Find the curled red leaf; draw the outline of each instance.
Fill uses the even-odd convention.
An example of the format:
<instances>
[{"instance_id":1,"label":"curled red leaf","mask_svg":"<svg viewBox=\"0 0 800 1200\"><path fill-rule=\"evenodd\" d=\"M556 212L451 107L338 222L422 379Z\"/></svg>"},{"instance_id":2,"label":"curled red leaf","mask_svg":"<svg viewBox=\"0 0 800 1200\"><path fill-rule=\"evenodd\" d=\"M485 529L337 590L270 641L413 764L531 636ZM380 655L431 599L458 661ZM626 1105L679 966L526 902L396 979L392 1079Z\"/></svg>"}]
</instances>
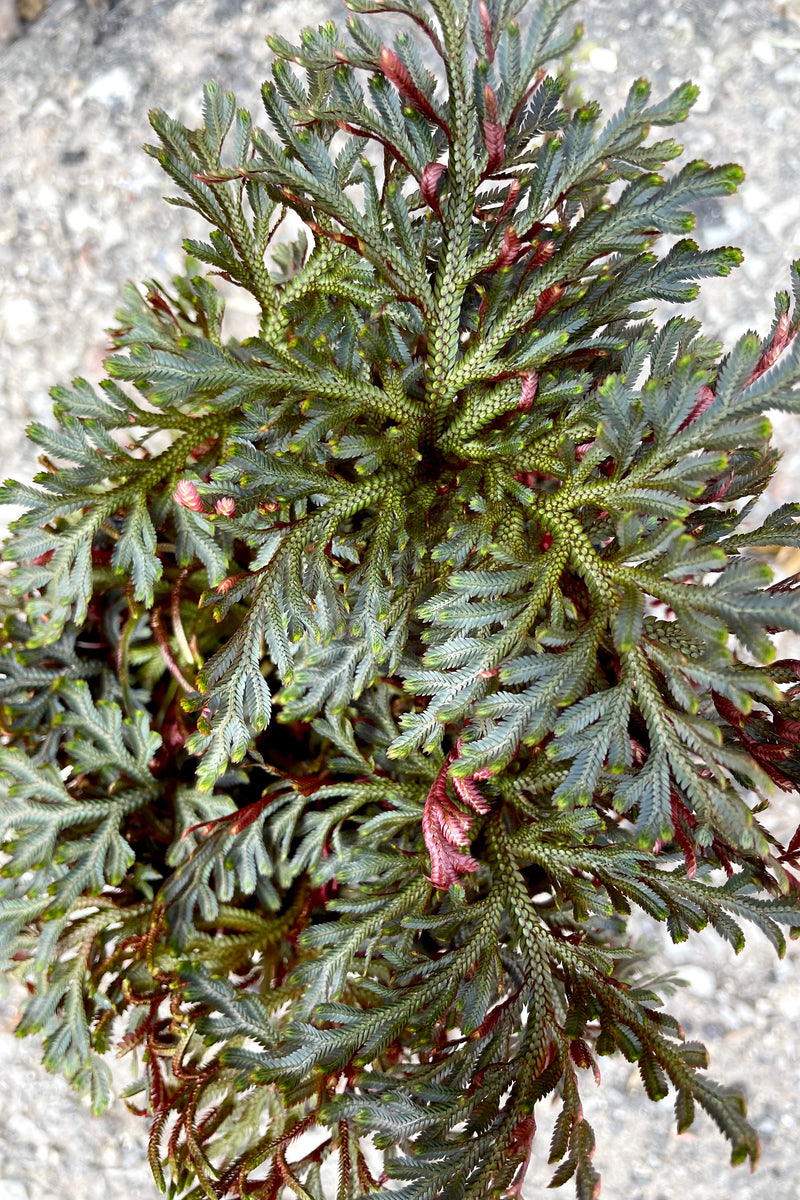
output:
<instances>
[{"instance_id":1,"label":"curled red leaf","mask_svg":"<svg viewBox=\"0 0 800 1200\"><path fill-rule=\"evenodd\" d=\"M715 394L710 387L706 385L702 385L698 393L697 398L689 414L679 427L679 433L706 411L715 398Z\"/></svg>"},{"instance_id":2,"label":"curled red leaf","mask_svg":"<svg viewBox=\"0 0 800 1200\"><path fill-rule=\"evenodd\" d=\"M441 213L438 200L439 187L441 180L448 170L444 164L436 162L427 163L424 169L420 183L420 190L423 200L441 218Z\"/></svg>"},{"instance_id":3,"label":"curled red leaf","mask_svg":"<svg viewBox=\"0 0 800 1200\"><path fill-rule=\"evenodd\" d=\"M464 778L454 777L453 784L459 799L476 813L484 814L490 811L490 805L483 796L473 778L469 776Z\"/></svg>"},{"instance_id":4,"label":"curled red leaf","mask_svg":"<svg viewBox=\"0 0 800 1200\"><path fill-rule=\"evenodd\" d=\"M424 94L417 86L408 70L396 52L387 47L382 47L380 54L380 65L384 75L397 89L410 105L432 122L446 129L445 124L439 114Z\"/></svg>"},{"instance_id":5,"label":"curled red leaf","mask_svg":"<svg viewBox=\"0 0 800 1200\"><path fill-rule=\"evenodd\" d=\"M492 33L491 20L487 5L484 0L480 0L479 5L479 15L484 34L487 58L492 62L495 56L495 50Z\"/></svg>"},{"instance_id":6,"label":"curled red leaf","mask_svg":"<svg viewBox=\"0 0 800 1200\"><path fill-rule=\"evenodd\" d=\"M491 174L501 166L505 157L505 130L500 118L499 110L494 90L487 84L484 89L485 118L483 122L484 139L488 154L487 172Z\"/></svg>"},{"instance_id":7,"label":"curled red leaf","mask_svg":"<svg viewBox=\"0 0 800 1200\"><path fill-rule=\"evenodd\" d=\"M562 286L558 285L554 285L545 289L539 297L536 303L533 314L533 321L538 320L547 313L561 296L564 290Z\"/></svg>"},{"instance_id":8,"label":"curled red leaf","mask_svg":"<svg viewBox=\"0 0 800 1200\"><path fill-rule=\"evenodd\" d=\"M525 373L522 378L522 384L517 408L524 412L530 411L537 391L538 383L538 374L534 371Z\"/></svg>"},{"instance_id":9,"label":"curled red leaf","mask_svg":"<svg viewBox=\"0 0 800 1200\"><path fill-rule=\"evenodd\" d=\"M448 794L448 771L454 755L451 754L437 775L427 796L422 819L423 838L431 860L431 882L436 888L446 889L459 881L465 873L477 871L479 863L462 849L469 844L473 823L472 813L484 814L491 808L472 777L452 780L458 798L470 811L464 812Z\"/></svg>"},{"instance_id":10,"label":"curled red leaf","mask_svg":"<svg viewBox=\"0 0 800 1200\"><path fill-rule=\"evenodd\" d=\"M505 231L501 248L497 259L491 269L494 270L500 270L513 264L520 255L522 249L520 240L512 224Z\"/></svg>"},{"instance_id":11,"label":"curled red leaf","mask_svg":"<svg viewBox=\"0 0 800 1200\"><path fill-rule=\"evenodd\" d=\"M793 339L797 331L792 329L789 313L784 311L779 319L771 343L760 359L748 380L748 385L756 380L774 365L780 355Z\"/></svg>"},{"instance_id":12,"label":"curled red leaf","mask_svg":"<svg viewBox=\"0 0 800 1200\"><path fill-rule=\"evenodd\" d=\"M183 479L178 481L176 489L173 495L173 499L181 506L195 512L199 513L203 513L203 505L195 484L190 480Z\"/></svg>"}]
</instances>

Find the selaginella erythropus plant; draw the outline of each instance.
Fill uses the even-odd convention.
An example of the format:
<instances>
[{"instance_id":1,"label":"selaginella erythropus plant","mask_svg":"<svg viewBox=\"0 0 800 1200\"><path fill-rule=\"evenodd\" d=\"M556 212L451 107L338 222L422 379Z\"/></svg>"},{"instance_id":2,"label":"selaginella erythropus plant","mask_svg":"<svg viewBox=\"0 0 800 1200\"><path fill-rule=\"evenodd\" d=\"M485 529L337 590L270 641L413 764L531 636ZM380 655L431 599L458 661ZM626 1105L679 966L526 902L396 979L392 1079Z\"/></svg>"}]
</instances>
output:
<instances>
[{"instance_id":1,"label":"selaginella erythropus plant","mask_svg":"<svg viewBox=\"0 0 800 1200\"><path fill-rule=\"evenodd\" d=\"M647 132L685 118L697 91L688 83L656 102L641 79L606 124L593 103L568 110L563 83L542 65L574 43L555 28L570 0L542 0L520 20L521 0L355 0L355 12L404 14L415 36L393 18L304 31L297 46L272 38L275 63L263 93L270 135L211 84L198 132L154 111L158 161L215 231L186 250L258 300L258 333L239 345L222 336L223 303L208 273L127 291L104 384L55 389L56 428L30 428L45 457L35 486L7 483L4 499L25 506L5 555L15 562L2 661L2 949L30 991L20 1028L44 1033L45 1062L106 1103L108 1044L144 1052L139 1105L153 1116L152 1169L172 1197L352 1197L373 1192L409 1200L465 1200L519 1193L534 1141L537 1105L561 1105L549 1151L556 1185L574 1177L580 1198L600 1187L579 1093L603 1054L635 1060L650 1099L673 1093L679 1131L702 1105L730 1141L734 1163L759 1153L740 1098L707 1077L705 1047L686 1039L623 937L632 907L664 922L676 942L709 925L739 949L749 920L783 952L781 925L799 927L798 836L785 848L757 820L766 792L800 783L800 662L774 659L773 634L800 628L794 578L775 584L753 547L800 544L797 505L784 505L756 529L750 515L776 464L765 409L800 410L800 318L780 293L770 334L744 336L725 356L683 315L654 326L647 305L693 299L699 278L726 274L740 259L735 248L700 249L689 237L692 204L733 191L740 169L695 161L659 175L681 147ZM307 231L284 245L273 236L291 211Z\"/></svg>"}]
</instances>

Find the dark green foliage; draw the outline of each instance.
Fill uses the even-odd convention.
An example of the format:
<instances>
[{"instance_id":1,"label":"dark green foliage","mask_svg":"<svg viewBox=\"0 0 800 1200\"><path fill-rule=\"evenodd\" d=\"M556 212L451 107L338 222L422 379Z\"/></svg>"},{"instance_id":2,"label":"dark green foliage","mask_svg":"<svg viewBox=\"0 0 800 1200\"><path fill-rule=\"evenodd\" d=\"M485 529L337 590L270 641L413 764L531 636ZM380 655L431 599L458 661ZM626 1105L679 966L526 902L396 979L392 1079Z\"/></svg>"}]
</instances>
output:
<instances>
[{"instance_id":1,"label":"dark green foliage","mask_svg":"<svg viewBox=\"0 0 800 1200\"><path fill-rule=\"evenodd\" d=\"M597 1195L593 1132L581 1113L580 1088L597 1055L619 1053L637 1064L649 1098L673 1097L679 1131L704 1107L731 1143L734 1163L759 1153L740 1100L707 1077L705 1048L687 1041L625 944L626 919L635 908L666 924L676 942L710 925L738 949L750 921L784 953L783 927L799 927L798 837L785 849L757 820L768 792L800 783L798 661L774 661L774 633L800 630L795 578L777 584L753 547L800 544L800 505L787 505L754 528L753 508L775 468L767 409L800 410L800 317L781 293L769 335L745 335L723 358L690 318L650 322L654 301L691 301L702 278L729 273L740 253L691 242L692 205L735 190L740 169L697 162L660 174L681 148L648 132L685 118L697 92L689 83L656 101L641 79L606 124L593 104L568 111L564 83L543 66L574 43L556 30L570 0L543 0L521 21L521 0L361 0L354 12L407 14L418 39L387 19L303 31L298 47L274 38L275 66L263 93L270 134L210 84L198 132L154 111L155 157L214 231L186 248L211 273L126 291L104 385L54 390L56 428L31 427L47 467L31 487L9 481L3 498L26 507L6 550L15 602L0 663L3 880L0 919L3 956L30 988L22 1030L44 1032L47 1062L105 1103L107 1046L142 1047L141 1107L154 1117L152 1167L171 1197L353 1198L370 1192L406 1200L475 1200L519 1192L542 1102L561 1105L550 1149L554 1186L574 1178L579 1198ZM251 292L261 310L257 331L241 345L227 340L215 273ZM292 244L276 240L290 211L305 228ZM385 1153L384 1174L364 1154L370 1138Z\"/></svg>"}]
</instances>

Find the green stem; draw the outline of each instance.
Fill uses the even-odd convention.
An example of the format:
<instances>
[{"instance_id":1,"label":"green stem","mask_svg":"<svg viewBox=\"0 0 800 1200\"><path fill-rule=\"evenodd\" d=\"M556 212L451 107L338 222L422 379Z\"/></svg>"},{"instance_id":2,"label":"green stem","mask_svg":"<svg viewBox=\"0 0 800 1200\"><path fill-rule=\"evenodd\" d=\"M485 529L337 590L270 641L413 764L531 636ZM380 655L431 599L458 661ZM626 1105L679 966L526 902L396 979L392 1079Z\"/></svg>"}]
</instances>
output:
<instances>
[{"instance_id":1,"label":"green stem","mask_svg":"<svg viewBox=\"0 0 800 1200\"><path fill-rule=\"evenodd\" d=\"M467 266L469 237L477 183L472 142L472 124L466 49L467 20L464 12L455 17L450 7L437 1L432 4L442 27L445 51L444 60L448 80L451 140L449 161L450 197L445 209L443 258L436 277L434 296L435 317L430 344L428 394L433 431L438 434L444 421L444 410L456 391L449 380L459 353L460 310L468 278Z\"/></svg>"}]
</instances>

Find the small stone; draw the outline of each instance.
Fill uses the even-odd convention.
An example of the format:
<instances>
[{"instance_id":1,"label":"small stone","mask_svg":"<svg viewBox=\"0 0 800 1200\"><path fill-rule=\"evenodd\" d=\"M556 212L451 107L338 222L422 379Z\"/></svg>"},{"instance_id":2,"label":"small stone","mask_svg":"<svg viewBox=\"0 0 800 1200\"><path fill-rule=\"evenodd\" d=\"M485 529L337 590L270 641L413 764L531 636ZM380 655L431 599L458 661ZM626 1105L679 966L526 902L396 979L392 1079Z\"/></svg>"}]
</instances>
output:
<instances>
[{"instance_id":1,"label":"small stone","mask_svg":"<svg viewBox=\"0 0 800 1200\"><path fill-rule=\"evenodd\" d=\"M27 1188L21 1180L17 1179L0 1180L0 1194L4 1200L30 1200L30 1194Z\"/></svg>"},{"instance_id":2,"label":"small stone","mask_svg":"<svg viewBox=\"0 0 800 1200\"><path fill-rule=\"evenodd\" d=\"M763 215L764 223L773 235L782 235L795 230L798 222L798 206L797 197L793 196L766 209Z\"/></svg>"},{"instance_id":3,"label":"small stone","mask_svg":"<svg viewBox=\"0 0 800 1200\"><path fill-rule=\"evenodd\" d=\"M778 69L774 74L773 78L775 84L780 84L781 86L794 85L800 82L800 62L791 59L788 63Z\"/></svg>"},{"instance_id":4,"label":"small stone","mask_svg":"<svg viewBox=\"0 0 800 1200\"><path fill-rule=\"evenodd\" d=\"M37 211L58 211L61 205L61 198L58 190L49 183L43 181L38 183L33 191L33 202Z\"/></svg>"},{"instance_id":5,"label":"small stone","mask_svg":"<svg viewBox=\"0 0 800 1200\"><path fill-rule=\"evenodd\" d=\"M772 198L767 190L746 179L738 194L743 207L747 213L760 215L768 209Z\"/></svg>"},{"instance_id":6,"label":"small stone","mask_svg":"<svg viewBox=\"0 0 800 1200\"><path fill-rule=\"evenodd\" d=\"M774 64L776 60L776 54L774 45L767 38L757 38L752 42L751 49L753 56L761 63L769 66Z\"/></svg>"},{"instance_id":7,"label":"small stone","mask_svg":"<svg viewBox=\"0 0 800 1200\"><path fill-rule=\"evenodd\" d=\"M85 98L100 104L110 109L126 109L130 108L135 97L136 91L136 83L128 71L121 67L115 67L96 77L89 85L85 93Z\"/></svg>"},{"instance_id":8,"label":"small stone","mask_svg":"<svg viewBox=\"0 0 800 1200\"><path fill-rule=\"evenodd\" d=\"M0 46L7 45L21 35L21 25L18 14L15 0L0 0Z\"/></svg>"},{"instance_id":9,"label":"small stone","mask_svg":"<svg viewBox=\"0 0 800 1200\"><path fill-rule=\"evenodd\" d=\"M700 88L698 96L692 108L692 113L694 116L707 114L711 111L715 95L714 90L706 84Z\"/></svg>"},{"instance_id":10,"label":"small stone","mask_svg":"<svg viewBox=\"0 0 800 1200\"><path fill-rule=\"evenodd\" d=\"M24 1113L18 1111L11 1114L7 1122L7 1131L12 1137L15 1144L20 1144L37 1149L47 1149L48 1130L37 1121Z\"/></svg>"},{"instance_id":11,"label":"small stone","mask_svg":"<svg viewBox=\"0 0 800 1200\"><path fill-rule=\"evenodd\" d=\"M104 218L102 225L103 244L107 247L114 246L123 243L126 239L126 230L121 220L116 216L112 216Z\"/></svg>"},{"instance_id":12,"label":"small stone","mask_svg":"<svg viewBox=\"0 0 800 1200\"><path fill-rule=\"evenodd\" d=\"M74 165L84 162L88 156L87 150L83 148L67 149L60 155L60 163L63 165Z\"/></svg>"},{"instance_id":13,"label":"small stone","mask_svg":"<svg viewBox=\"0 0 800 1200\"><path fill-rule=\"evenodd\" d=\"M37 337L41 331L41 321L38 309L32 300L24 296L6 298L0 309L0 327L7 342L13 345L20 345Z\"/></svg>"},{"instance_id":14,"label":"small stone","mask_svg":"<svg viewBox=\"0 0 800 1200\"><path fill-rule=\"evenodd\" d=\"M611 74L615 72L617 68L617 56L614 50L610 48L597 46L592 49L589 54L589 61L592 68L602 73Z\"/></svg>"},{"instance_id":15,"label":"small stone","mask_svg":"<svg viewBox=\"0 0 800 1200\"><path fill-rule=\"evenodd\" d=\"M32 21L41 14L44 6L44 0L17 0L17 5L19 14L24 21Z\"/></svg>"},{"instance_id":16,"label":"small stone","mask_svg":"<svg viewBox=\"0 0 800 1200\"><path fill-rule=\"evenodd\" d=\"M785 987L780 990L777 999L777 1005L782 1015L792 1022L797 1022L800 1018L800 992L795 988Z\"/></svg>"},{"instance_id":17,"label":"small stone","mask_svg":"<svg viewBox=\"0 0 800 1200\"><path fill-rule=\"evenodd\" d=\"M794 111L792 106L788 104L773 104L766 113L763 123L764 128L770 132L782 135L784 131L794 120Z\"/></svg>"},{"instance_id":18,"label":"small stone","mask_svg":"<svg viewBox=\"0 0 800 1200\"><path fill-rule=\"evenodd\" d=\"M64 220L67 227L76 236L81 237L94 232L97 224L96 219L90 211L79 204L67 209L64 214Z\"/></svg>"},{"instance_id":19,"label":"small stone","mask_svg":"<svg viewBox=\"0 0 800 1200\"><path fill-rule=\"evenodd\" d=\"M680 966L678 973L687 983L692 993L696 996L703 999L709 999L715 996L716 990L716 982L712 974L704 968L696 965L685 964Z\"/></svg>"},{"instance_id":20,"label":"small stone","mask_svg":"<svg viewBox=\"0 0 800 1200\"><path fill-rule=\"evenodd\" d=\"M32 114L38 122L44 123L47 119L52 118L56 120L63 120L65 115L65 107L61 100L51 96L44 96L37 102Z\"/></svg>"}]
</instances>

